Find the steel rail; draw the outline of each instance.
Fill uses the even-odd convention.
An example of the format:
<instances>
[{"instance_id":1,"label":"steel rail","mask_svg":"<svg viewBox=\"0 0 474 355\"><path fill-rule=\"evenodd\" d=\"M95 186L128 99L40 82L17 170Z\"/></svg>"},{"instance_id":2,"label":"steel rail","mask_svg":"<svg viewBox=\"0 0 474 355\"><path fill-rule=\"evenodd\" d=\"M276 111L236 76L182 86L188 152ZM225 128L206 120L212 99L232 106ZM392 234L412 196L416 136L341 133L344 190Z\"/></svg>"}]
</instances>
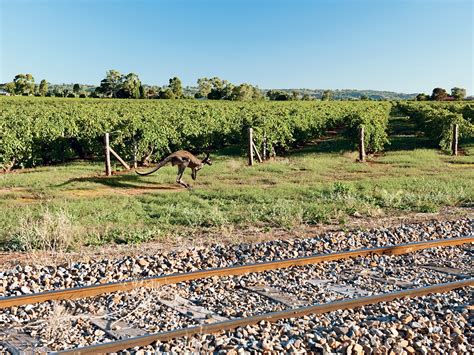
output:
<instances>
[{"instance_id":1,"label":"steel rail","mask_svg":"<svg viewBox=\"0 0 474 355\"><path fill-rule=\"evenodd\" d=\"M191 327L170 331L140 336L117 341L73 349L60 351L56 354L100 354L120 351L120 350L149 345L156 341L167 341L176 338L196 335L197 334L210 334L233 329L249 325L254 325L262 321L273 322L283 319L294 318L310 315L321 314L339 310L350 309L382 302L388 302L405 297L413 297L422 296L435 293L444 293L456 289L470 286L474 286L474 278L463 280L439 284L375 295L345 300L281 311L267 313L245 318L240 318L219 322Z\"/></svg>"},{"instance_id":2,"label":"steel rail","mask_svg":"<svg viewBox=\"0 0 474 355\"><path fill-rule=\"evenodd\" d=\"M474 242L474 236L450 238L371 248L325 254L319 254L303 257L235 266L202 270L185 273L177 273L133 280L121 281L95 285L48 291L17 296L0 297L0 309L54 300L60 300L84 298L120 291L126 291L141 287L158 287L164 285L216 276L220 277L225 276L240 275L248 273L266 271L271 270L338 260L375 254L382 255L399 255L430 248L461 245Z\"/></svg>"}]
</instances>

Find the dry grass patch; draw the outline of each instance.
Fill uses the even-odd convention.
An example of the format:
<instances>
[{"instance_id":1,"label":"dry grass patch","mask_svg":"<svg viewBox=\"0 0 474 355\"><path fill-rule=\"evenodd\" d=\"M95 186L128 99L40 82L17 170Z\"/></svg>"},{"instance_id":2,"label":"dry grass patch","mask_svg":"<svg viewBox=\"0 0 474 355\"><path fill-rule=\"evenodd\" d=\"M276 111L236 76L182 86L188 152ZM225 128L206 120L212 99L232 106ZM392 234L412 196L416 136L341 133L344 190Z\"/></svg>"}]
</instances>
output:
<instances>
[{"instance_id":1,"label":"dry grass patch","mask_svg":"<svg viewBox=\"0 0 474 355\"><path fill-rule=\"evenodd\" d=\"M52 212L47 208L42 211L40 218L36 218L29 214L19 219L18 227L11 240L11 247L14 249L30 252L38 250L55 253L63 253L73 249L77 240L77 231L68 212L63 210Z\"/></svg>"}]
</instances>

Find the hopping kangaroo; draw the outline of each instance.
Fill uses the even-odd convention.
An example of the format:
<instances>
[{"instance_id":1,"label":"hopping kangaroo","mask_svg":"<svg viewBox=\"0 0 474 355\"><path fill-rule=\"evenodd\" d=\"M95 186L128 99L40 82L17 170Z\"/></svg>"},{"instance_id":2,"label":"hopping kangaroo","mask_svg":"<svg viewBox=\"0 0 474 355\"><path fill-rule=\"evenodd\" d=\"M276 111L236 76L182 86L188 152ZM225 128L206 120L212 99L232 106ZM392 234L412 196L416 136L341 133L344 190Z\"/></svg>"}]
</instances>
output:
<instances>
[{"instance_id":1,"label":"hopping kangaroo","mask_svg":"<svg viewBox=\"0 0 474 355\"><path fill-rule=\"evenodd\" d=\"M182 180L183 173L188 166L192 171L192 179L196 181L197 173L205 164L212 165L212 163L209 157L209 153L208 152L203 160L199 159L189 152L184 150L180 150L171 154L157 164L157 166L152 170L148 172L144 173L137 171L135 172L142 176L148 175L153 173L171 161L172 166L177 165L178 167L178 172L176 182L185 187L189 189L190 185L186 183Z\"/></svg>"}]
</instances>

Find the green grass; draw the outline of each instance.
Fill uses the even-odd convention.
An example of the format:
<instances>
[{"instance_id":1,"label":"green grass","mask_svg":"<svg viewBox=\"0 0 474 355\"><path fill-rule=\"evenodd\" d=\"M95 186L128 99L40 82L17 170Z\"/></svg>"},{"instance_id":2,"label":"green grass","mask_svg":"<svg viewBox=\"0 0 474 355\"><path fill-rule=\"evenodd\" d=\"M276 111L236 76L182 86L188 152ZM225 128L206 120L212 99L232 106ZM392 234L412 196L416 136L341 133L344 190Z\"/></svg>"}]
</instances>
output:
<instances>
[{"instance_id":1,"label":"green grass","mask_svg":"<svg viewBox=\"0 0 474 355\"><path fill-rule=\"evenodd\" d=\"M411 212L434 212L445 206L472 206L474 198L474 140L461 141L464 156L451 157L434 148L422 137L414 137L408 122L398 118L391 121L391 144L383 154L372 157L364 164L356 163L356 154L348 142L340 138L311 145L280 158L251 167L246 166L246 159L238 155L239 149L228 148L212 156L214 164L201 170L192 190L183 189L175 184L176 168L166 166L153 175L144 178L131 173L106 178L101 176L103 164L78 162L65 165L39 168L20 173L0 175L0 244L8 247L25 226L21 221L36 221L46 212L66 211L79 239L79 244L136 243L153 239L168 238L195 232L226 228L244 228L250 226L264 229L297 227L303 224L332 223L345 223L352 215L370 217ZM189 172L185 172L185 181L192 182Z\"/></svg>"}]
</instances>

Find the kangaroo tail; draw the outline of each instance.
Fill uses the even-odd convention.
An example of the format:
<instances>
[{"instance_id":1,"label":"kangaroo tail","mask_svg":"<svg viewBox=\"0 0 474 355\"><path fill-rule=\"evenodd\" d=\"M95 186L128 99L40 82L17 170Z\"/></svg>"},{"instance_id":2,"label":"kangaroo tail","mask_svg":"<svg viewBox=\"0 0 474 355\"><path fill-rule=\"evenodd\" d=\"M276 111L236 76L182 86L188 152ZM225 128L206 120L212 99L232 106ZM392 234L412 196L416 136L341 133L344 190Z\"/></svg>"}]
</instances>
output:
<instances>
[{"instance_id":1,"label":"kangaroo tail","mask_svg":"<svg viewBox=\"0 0 474 355\"><path fill-rule=\"evenodd\" d=\"M152 170L148 172L139 172L138 170L134 171L139 175L144 176L149 175L155 172L162 167L168 163L172 158L173 157L169 156L167 157L158 163L156 167Z\"/></svg>"}]
</instances>

